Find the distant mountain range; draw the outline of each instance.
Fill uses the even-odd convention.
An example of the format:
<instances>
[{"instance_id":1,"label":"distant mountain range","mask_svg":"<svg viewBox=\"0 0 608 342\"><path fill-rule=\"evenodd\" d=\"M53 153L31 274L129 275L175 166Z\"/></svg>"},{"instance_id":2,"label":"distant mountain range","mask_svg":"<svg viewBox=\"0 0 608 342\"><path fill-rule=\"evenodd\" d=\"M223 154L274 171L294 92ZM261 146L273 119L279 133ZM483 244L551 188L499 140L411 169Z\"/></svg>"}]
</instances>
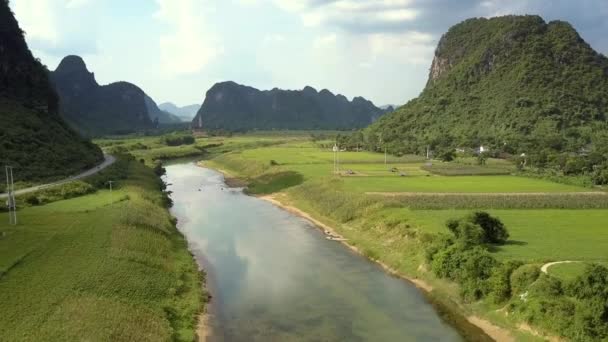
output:
<instances>
[{"instance_id":1,"label":"distant mountain range","mask_svg":"<svg viewBox=\"0 0 608 342\"><path fill-rule=\"evenodd\" d=\"M96 82L94 74L88 70L86 64L80 56L67 56L61 62L55 71L50 73L50 78L60 98L61 113L69 123L83 133L89 135L115 134L128 133L140 130L155 128L160 123L176 123L181 121L178 117L159 109L155 102L141 89L135 85L127 82L117 82L102 86Z\"/></svg>"},{"instance_id":2,"label":"distant mountain range","mask_svg":"<svg viewBox=\"0 0 608 342\"><path fill-rule=\"evenodd\" d=\"M230 130L307 129L355 129L365 127L387 112L362 97L355 97L351 102L343 95L335 95L327 89L318 91L308 86L301 90L282 90L277 88L267 91L263 91L229 81L215 84L207 93L203 104L192 122L194 127L199 127L202 122L203 129L211 130L222 129Z\"/></svg>"},{"instance_id":3,"label":"distant mountain range","mask_svg":"<svg viewBox=\"0 0 608 342\"><path fill-rule=\"evenodd\" d=\"M93 166L104 158L98 147L80 136L59 116L59 99L49 80L47 70L31 53L24 39L24 35L6 1L0 1L0 165L10 165L15 167L15 180L30 180L62 177Z\"/></svg>"},{"instance_id":4,"label":"distant mountain range","mask_svg":"<svg viewBox=\"0 0 608 342\"><path fill-rule=\"evenodd\" d=\"M162 110L174 115L178 117L183 121L189 122L189 121L193 120L201 106L197 104L189 105L181 107L178 106L173 103L169 102L165 102L157 106Z\"/></svg>"}]
</instances>

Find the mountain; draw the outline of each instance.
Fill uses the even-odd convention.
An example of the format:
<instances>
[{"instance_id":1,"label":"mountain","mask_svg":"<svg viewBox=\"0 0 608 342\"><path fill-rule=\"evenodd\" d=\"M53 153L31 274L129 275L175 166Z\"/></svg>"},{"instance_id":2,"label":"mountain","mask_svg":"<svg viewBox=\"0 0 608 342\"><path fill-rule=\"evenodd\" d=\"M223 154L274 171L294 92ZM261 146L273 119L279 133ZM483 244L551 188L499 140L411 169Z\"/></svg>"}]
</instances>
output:
<instances>
[{"instance_id":1,"label":"mountain","mask_svg":"<svg viewBox=\"0 0 608 342\"><path fill-rule=\"evenodd\" d=\"M150 119L154 122L158 121L158 123L163 124L170 124L181 123L182 121L178 116L166 111L159 108L156 103L152 98L145 94L145 101L148 112Z\"/></svg>"},{"instance_id":2,"label":"mountain","mask_svg":"<svg viewBox=\"0 0 608 342\"><path fill-rule=\"evenodd\" d=\"M193 121L193 126L197 128L202 120L204 129L248 130L253 129L349 129L365 127L385 113L371 102L361 97L355 97L351 102L344 95L335 95L328 90L324 89L319 92L313 88L308 86L301 90L282 90L277 88L267 91L262 91L230 81L215 84L207 93L203 104Z\"/></svg>"},{"instance_id":3,"label":"mountain","mask_svg":"<svg viewBox=\"0 0 608 342\"><path fill-rule=\"evenodd\" d=\"M395 153L422 152L428 144L433 147L448 146L452 148L460 146L478 147L482 144L505 152L549 155L557 152L578 151L592 144L598 150L602 144L597 143L607 128L606 122L608 107L608 59L591 48L569 23L561 21L546 22L538 16L505 16L488 19L470 19L454 26L440 38L431 67L427 84L420 95L392 113L383 117L365 131L369 144L377 148L386 145Z\"/></svg>"},{"instance_id":4,"label":"mountain","mask_svg":"<svg viewBox=\"0 0 608 342\"><path fill-rule=\"evenodd\" d=\"M180 107L170 102L166 102L159 105L158 107L162 110L172 114L178 117L183 121L187 121L188 122L193 120L201 106L196 104Z\"/></svg>"},{"instance_id":5,"label":"mountain","mask_svg":"<svg viewBox=\"0 0 608 342\"><path fill-rule=\"evenodd\" d=\"M57 95L49 82L47 69L33 56L24 39L24 35L6 1L0 1L0 165L13 165L15 180L34 180L61 177L93 166L104 158L98 147L80 136L66 123L58 113L59 105Z\"/></svg>"},{"instance_id":6,"label":"mountain","mask_svg":"<svg viewBox=\"0 0 608 342\"><path fill-rule=\"evenodd\" d=\"M86 64L80 56L67 56L60 63L55 71L51 73L51 79L60 97L61 113L67 121L80 131L88 135L116 134L127 133L154 128L156 124L156 118L161 123L173 123L178 122L176 117L160 110L152 99L141 89L136 85L126 82L117 82L101 86L97 82L93 73L88 70Z\"/></svg>"}]
</instances>

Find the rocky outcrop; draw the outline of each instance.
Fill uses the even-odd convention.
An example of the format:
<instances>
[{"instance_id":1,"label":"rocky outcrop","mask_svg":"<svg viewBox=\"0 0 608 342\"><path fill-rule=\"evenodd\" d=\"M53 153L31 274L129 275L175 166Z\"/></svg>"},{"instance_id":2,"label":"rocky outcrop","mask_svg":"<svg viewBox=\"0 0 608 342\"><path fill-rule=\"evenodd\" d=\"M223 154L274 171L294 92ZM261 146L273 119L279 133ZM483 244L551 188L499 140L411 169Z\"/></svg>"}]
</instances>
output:
<instances>
[{"instance_id":1,"label":"rocky outcrop","mask_svg":"<svg viewBox=\"0 0 608 342\"><path fill-rule=\"evenodd\" d=\"M87 135L120 134L155 128L158 124L179 122L180 120L174 116L159 109L155 102L139 87L131 83L122 81L100 86L95 79L95 74L89 71L83 59L78 56L67 56L60 63L55 71L51 73L51 79L60 99L61 113L68 122L77 129Z\"/></svg>"},{"instance_id":2,"label":"rocky outcrop","mask_svg":"<svg viewBox=\"0 0 608 342\"><path fill-rule=\"evenodd\" d=\"M15 180L34 180L61 177L94 165L102 159L102 154L99 148L77 134L60 116L58 96L49 81L48 71L31 53L25 41L23 33L18 24L6 1L0 1L0 119L0 165L11 165L18 171Z\"/></svg>"}]
</instances>

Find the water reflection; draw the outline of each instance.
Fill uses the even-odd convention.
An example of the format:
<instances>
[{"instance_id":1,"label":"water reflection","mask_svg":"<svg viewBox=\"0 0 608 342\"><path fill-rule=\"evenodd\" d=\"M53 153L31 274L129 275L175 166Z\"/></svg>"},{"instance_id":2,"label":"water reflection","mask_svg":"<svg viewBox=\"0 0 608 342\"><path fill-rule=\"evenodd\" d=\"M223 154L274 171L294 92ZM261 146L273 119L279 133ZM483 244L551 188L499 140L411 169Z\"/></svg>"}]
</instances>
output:
<instances>
[{"instance_id":1,"label":"water reflection","mask_svg":"<svg viewBox=\"0 0 608 342\"><path fill-rule=\"evenodd\" d=\"M457 333L443 322L414 287L383 272L380 268L335 242L325 239L322 233L303 220L258 199L243 195L240 191L226 188L220 173L188 164L167 166L167 177L174 202L173 212L179 220L179 227L196 248L195 253L204 258L208 264L212 287L213 302L222 339L233 341L461 341Z\"/></svg>"}]
</instances>

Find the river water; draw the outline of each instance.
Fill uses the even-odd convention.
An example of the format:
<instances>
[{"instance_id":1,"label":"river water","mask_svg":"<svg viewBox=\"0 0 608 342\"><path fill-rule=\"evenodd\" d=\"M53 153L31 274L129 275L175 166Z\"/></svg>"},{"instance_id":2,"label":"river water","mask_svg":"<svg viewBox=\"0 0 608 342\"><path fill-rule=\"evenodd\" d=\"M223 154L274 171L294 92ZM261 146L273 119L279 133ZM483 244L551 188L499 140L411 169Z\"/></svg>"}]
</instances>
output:
<instances>
[{"instance_id":1,"label":"river water","mask_svg":"<svg viewBox=\"0 0 608 342\"><path fill-rule=\"evenodd\" d=\"M178 227L186 236L193 252L208 274L207 281L212 297L211 304L213 340L224 341L461 341L462 339L454 329L442 321L433 308L413 285L385 273L380 267L335 241L326 240L324 234L307 221L276 207L265 201L245 195L239 189L230 189L224 184L222 175L215 171L199 167L192 163L167 165L166 181L174 203L172 212L179 220Z\"/></svg>"}]
</instances>

